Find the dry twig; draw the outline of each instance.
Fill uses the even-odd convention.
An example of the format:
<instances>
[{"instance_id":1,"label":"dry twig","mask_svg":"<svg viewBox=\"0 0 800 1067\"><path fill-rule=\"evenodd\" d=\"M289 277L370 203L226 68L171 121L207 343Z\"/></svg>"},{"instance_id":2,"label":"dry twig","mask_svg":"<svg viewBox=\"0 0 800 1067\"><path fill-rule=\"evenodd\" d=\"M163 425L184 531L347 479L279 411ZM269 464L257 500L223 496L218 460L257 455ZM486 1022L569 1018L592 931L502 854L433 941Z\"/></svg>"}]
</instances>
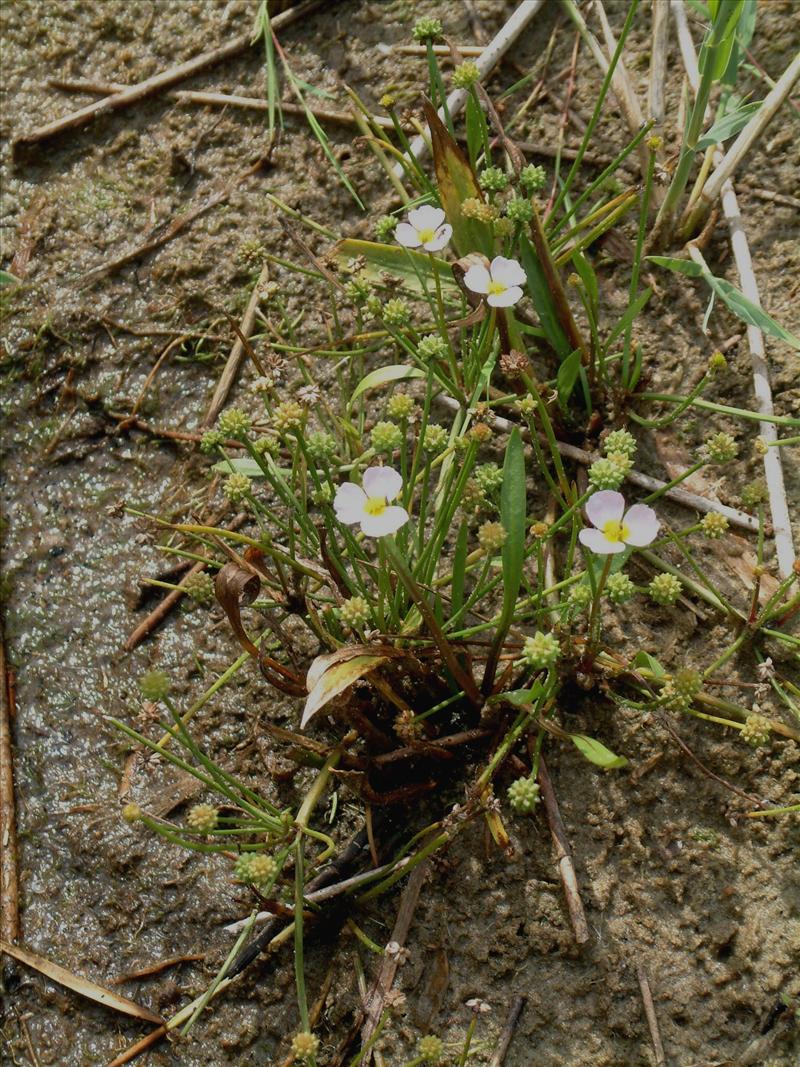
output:
<instances>
[{"instance_id":1,"label":"dry twig","mask_svg":"<svg viewBox=\"0 0 800 1067\"><path fill-rule=\"evenodd\" d=\"M239 333L229 355L202 424L205 427L212 426L224 404L241 366L245 353L245 342L251 336L255 323L257 311L263 288L269 280L269 265L265 263L253 289L239 329Z\"/></svg>"},{"instance_id":2,"label":"dry twig","mask_svg":"<svg viewBox=\"0 0 800 1067\"><path fill-rule=\"evenodd\" d=\"M4 631L0 621L0 899L0 937L10 942L19 937L19 921L18 872L12 739L12 723L14 716L14 690L7 661Z\"/></svg>"},{"instance_id":3,"label":"dry twig","mask_svg":"<svg viewBox=\"0 0 800 1067\"><path fill-rule=\"evenodd\" d=\"M489 1063L489 1067L502 1067L521 1016L527 1002L527 997L518 994L512 1002L505 1022L492 1057Z\"/></svg>"},{"instance_id":4,"label":"dry twig","mask_svg":"<svg viewBox=\"0 0 800 1067\"><path fill-rule=\"evenodd\" d=\"M580 946L590 940L590 935L578 889L577 880L566 831L560 813L550 777L543 757L540 756L538 778L542 797L557 858L559 872L576 941Z\"/></svg>"},{"instance_id":5,"label":"dry twig","mask_svg":"<svg viewBox=\"0 0 800 1067\"><path fill-rule=\"evenodd\" d=\"M661 1039L655 1008L647 974L644 968L641 964L637 966L637 975L646 1018L655 1055L655 1067L665 1067L666 1061L663 1045Z\"/></svg>"}]
</instances>

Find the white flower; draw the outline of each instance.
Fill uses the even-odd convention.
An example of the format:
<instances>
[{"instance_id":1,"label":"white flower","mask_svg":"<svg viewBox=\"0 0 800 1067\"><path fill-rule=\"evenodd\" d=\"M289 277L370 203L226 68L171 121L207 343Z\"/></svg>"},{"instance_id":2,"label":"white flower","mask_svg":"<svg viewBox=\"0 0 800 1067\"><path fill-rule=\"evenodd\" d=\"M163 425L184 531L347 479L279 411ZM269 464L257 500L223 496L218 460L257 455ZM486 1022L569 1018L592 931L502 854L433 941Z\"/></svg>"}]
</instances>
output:
<instances>
[{"instance_id":1,"label":"white flower","mask_svg":"<svg viewBox=\"0 0 800 1067\"><path fill-rule=\"evenodd\" d=\"M344 483L338 487L334 500L334 509L338 520L347 525L360 524L362 532L367 536L378 537L394 533L409 520L408 512L402 507L390 504L399 494L402 488L402 478L398 472L388 467L371 467L363 473L363 488L351 483Z\"/></svg>"},{"instance_id":2,"label":"white flower","mask_svg":"<svg viewBox=\"0 0 800 1067\"><path fill-rule=\"evenodd\" d=\"M476 264L468 269L464 276L464 283L471 291L487 296L488 305L495 307L508 307L518 302L524 294L520 286L526 282L526 276L520 264L515 260L497 256L492 261L488 269L484 266Z\"/></svg>"},{"instance_id":3,"label":"white flower","mask_svg":"<svg viewBox=\"0 0 800 1067\"><path fill-rule=\"evenodd\" d=\"M586 515L595 528L583 528L578 536L583 545L598 554L609 554L623 552L627 546L643 547L649 544L656 538L660 524L653 509L643 504L637 504L625 511L625 500L621 493L610 490L603 490L592 495L586 505Z\"/></svg>"},{"instance_id":4,"label":"white flower","mask_svg":"<svg viewBox=\"0 0 800 1067\"><path fill-rule=\"evenodd\" d=\"M409 248L417 248L421 246L425 251L432 252L440 251L448 244L452 235L452 226L445 222L445 212L440 208L427 205L409 211L408 222L399 223L395 230L395 236L399 243Z\"/></svg>"}]
</instances>

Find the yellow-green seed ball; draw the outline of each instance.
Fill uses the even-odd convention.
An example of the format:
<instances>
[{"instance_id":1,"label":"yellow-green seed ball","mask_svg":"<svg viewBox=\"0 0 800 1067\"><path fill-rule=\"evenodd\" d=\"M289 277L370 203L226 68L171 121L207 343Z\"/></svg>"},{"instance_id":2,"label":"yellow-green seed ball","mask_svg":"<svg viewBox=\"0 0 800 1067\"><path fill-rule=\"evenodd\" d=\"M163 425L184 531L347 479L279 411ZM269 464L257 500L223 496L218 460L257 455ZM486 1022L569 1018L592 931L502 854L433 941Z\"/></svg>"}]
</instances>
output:
<instances>
[{"instance_id":1,"label":"yellow-green seed ball","mask_svg":"<svg viewBox=\"0 0 800 1067\"><path fill-rule=\"evenodd\" d=\"M219 815L218 809L211 805L204 803L200 803L190 808L187 814L186 821L187 825L190 829L205 833L209 833L216 828Z\"/></svg>"}]
</instances>

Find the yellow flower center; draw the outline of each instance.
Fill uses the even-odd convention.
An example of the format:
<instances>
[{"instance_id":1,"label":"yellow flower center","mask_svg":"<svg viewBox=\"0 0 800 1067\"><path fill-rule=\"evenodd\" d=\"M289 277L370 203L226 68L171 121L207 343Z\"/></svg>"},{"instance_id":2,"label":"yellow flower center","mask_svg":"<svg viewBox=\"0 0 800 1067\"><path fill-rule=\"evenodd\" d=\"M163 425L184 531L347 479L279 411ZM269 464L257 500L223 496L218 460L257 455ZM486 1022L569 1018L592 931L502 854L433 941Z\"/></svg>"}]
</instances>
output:
<instances>
[{"instance_id":1,"label":"yellow flower center","mask_svg":"<svg viewBox=\"0 0 800 1067\"><path fill-rule=\"evenodd\" d=\"M489 282L488 289L488 295L499 295L503 293L507 290L508 286L501 282L493 280Z\"/></svg>"},{"instance_id":2,"label":"yellow flower center","mask_svg":"<svg viewBox=\"0 0 800 1067\"><path fill-rule=\"evenodd\" d=\"M387 507L386 499L382 497L368 497L364 505L364 513L371 516L379 516L383 514Z\"/></svg>"},{"instance_id":3,"label":"yellow flower center","mask_svg":"<svg viewBox=\"0 0 800 1067\"><path fill-rule=\"evenodd\" d=\"M418 236L421 243L425 244L433 240L436 234L436 230L429 228L428 228L418 230Z\"/></svg>"},{"instance_id":4,"label":"yellow flower center","mask_svg":"<svg viewBox=\"0 0 800 1067\"><path fill-rule=\"evenodd\" d=\"M630 535L630 528L620 520L609 520L602 526L602 532L606 538L610 541L618 543L625 543Z\"/></svg>"}]
</instances>

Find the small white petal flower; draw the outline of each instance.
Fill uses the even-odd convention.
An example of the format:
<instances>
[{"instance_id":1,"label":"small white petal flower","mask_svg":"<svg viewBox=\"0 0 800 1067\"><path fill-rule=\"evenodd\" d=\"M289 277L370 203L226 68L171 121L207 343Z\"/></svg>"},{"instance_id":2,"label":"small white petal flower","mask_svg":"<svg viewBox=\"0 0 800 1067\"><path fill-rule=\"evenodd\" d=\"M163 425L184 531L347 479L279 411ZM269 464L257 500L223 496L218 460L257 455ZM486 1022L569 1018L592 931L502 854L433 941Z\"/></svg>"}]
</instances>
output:
<instances>
[{"instance_id":1,"label":"small white petal flower","mask_svg":"<svg viewBox=\"0 0 800 1067\"><path fill-rule=\"evenodd\" d=\"M422 248L429 252L439 251L447 245L452 235L452 227L445 222L445 212L440 208L427 205L411 210L408 215L408 222L399 223L395 230L395 236L399 243L410 248Z\"/></svg>"},{"instance_id":2,"label":"small white petal flower","mask_svg":"<svg viewBox=\"0 0 800 1067\"><path fill-rule=\"evenodd\" d=\"M397 498L402 488L402 476L390 467L372 467L365 471L363 478L363 488L349 482L338 486L334 500L334 508L337 519L345 525L359 524L363 533L371 537L379 537L394 533L409 520L408 512L401 506L391 505L391 501Z\"/></svg>"},{"instance_id":3,"label":"small white petal flower","mask_svg":"<svg viewBox=\"0 0 800 1067\"><path fill-rule=\"evenodd\" d=\"M515 260L498 255L492 261L488 269L481 265L475 265L469 268L464 276L464 284L472 291L486 296L488 305L495 307L508 307L518 302L523 295L522 285L526 282L526 276L520 264Z\"/></svg>"},{"instance_id":4,"label":"small white petal flower","mask_svg":"<svg viewBox=\"0 0 800 1067\"><path fill-rule=\"evenodd\" d=\"M579 539L583 545L598 554L611 554L624 552L627 546L643 547L649 544L656 538L660 524L653 509L643 504L638 504L625 511L625 501L623 495L613 490L603 490L592 495L586 505L586 514L593 527L580 530Z\"/></svg>"}]
</instances>

